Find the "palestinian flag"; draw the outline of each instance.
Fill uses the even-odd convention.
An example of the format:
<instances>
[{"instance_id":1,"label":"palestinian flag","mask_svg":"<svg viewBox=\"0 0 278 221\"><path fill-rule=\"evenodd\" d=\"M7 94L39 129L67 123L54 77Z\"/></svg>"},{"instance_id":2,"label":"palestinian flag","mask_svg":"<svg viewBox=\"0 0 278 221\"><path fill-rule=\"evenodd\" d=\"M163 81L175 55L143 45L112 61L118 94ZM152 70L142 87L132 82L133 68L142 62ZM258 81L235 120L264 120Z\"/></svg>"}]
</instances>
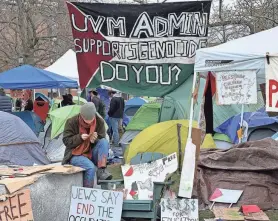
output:
<instances>
[{"instance_id":1,"label":"palestinian flag","mask_svg":"<svg viewBox=\"0 0 278 221\"><path fill-rule=\"evenodd\" d=\"M172 91L181 85L193 73L195 54L197 49L206 46L207 40L207 35L211 2L209 1L192 1L186 2L155 4L146 4L142 5L132 4L123 4L79 3L67 2L72 27L75 49L76 49L80 83L81 88L90 87L96 87L102 84L134 95L146 96L162 96Z\"/></svg>"}]
</instances>

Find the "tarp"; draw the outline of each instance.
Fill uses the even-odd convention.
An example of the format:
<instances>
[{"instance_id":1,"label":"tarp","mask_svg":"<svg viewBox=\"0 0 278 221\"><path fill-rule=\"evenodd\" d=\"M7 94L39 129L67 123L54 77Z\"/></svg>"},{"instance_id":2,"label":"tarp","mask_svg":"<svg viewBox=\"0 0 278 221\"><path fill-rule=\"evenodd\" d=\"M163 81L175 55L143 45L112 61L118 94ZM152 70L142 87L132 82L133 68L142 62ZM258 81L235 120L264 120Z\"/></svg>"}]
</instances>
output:
<instances>
[{"instance_id":1,"label":"tarp","mask_svg":"<svg viewBox=\"0 0 278 221\"><path fill-rule=\"evenodd\" d=\"M36 113L29 111L25 111L21 112L13 112L14 115L22 119L32 130L36 135L38 138L40 131L41 133L44 129L44 124L40 118Z\"/></svg>"},{"instance_id":2,"label":"tarp","mask_svg":"<svg viewBox=\"0 0 278 221\"><path fill-rule=\"evenodd\" d=\"M62 56L50 66L45 69L46 70L55 73L73 80L79 82L78 69L77 67L76 54L72 49L70 49Z\"/></svg>"},{"instance_id":3,"label":"tarp","mask_svg":"<svg viewBox=\"0 0 278 221\"><path fill-rule=\"evenodd\" d=\"M153 125L144 130L136 136L130 144L128 148L125 153L125 162L128 163L133 157L139 153L146 152L154 152L161 153L167 155L172 154L170 153L178 152L178 140L177 125L181 123L181 132L180 130L181 138L181 145L183 152L185 147L188 135L188 130L189 120L171 120L173 121L168 121L156 124ZM208 138L206 141L210 143L203 143L202 146L208 148L215 147L215 144L211 143L211 139ZM193 128L198 128L198 123L195 121L193 121Z\"/></svg>"},{"instance_id":4,"label":"tarp","mask_svg":"<svg viewBox=\"0 0 278 221\"><path fill-rule=\"evenodd\" d=\"M248 128L252 128L266 125L270 125L278 122L278 119L275 117L269 117L267 113L264 108L254 112L245 112L243 115L243 120L247 122L248 126ZM229 119L215 129L216 132L225 134L230 138L233 143L238 143L238 139L237 132L240 127L241 118L241 114L239 114Z\"/></svg>"},{"instance_id":5,"label":"tarp","mask_svg":"<svg viewBox=\"0 0 278 221\"><path fill-rule=\"evenodd\" d=\"M42 165L50 163L42 149L42 147L38 139L31 129L18 117L14 115L0 111L0 164L3 165L13 165L32 166L35 164Z\"/></svg>"},{"instance_id":6,"label":"tarp","mask_svg":"<svg viewBox=\"0 0 278 221\"><path fill-rule=\"evenodd\" d=\"M230 150L222 151L201 150L198 168L198 177L195 190L193 195L197 196L200 205L200 209L208 208L210 204L209 199L212 193L218 188L240 190L244 191L237 204L232 206L251 205L257 205L264 210L278 209L278 190L277 186L278 182L278 147L278 142L270 138L264 140L249 142L234 146Z\"/></svg>"},{"instance_id":7,"label":"tarp","mask_svg":"<svg viewBox=\"0 0 278 221\"><path fill-rule=\"evenodd\" d=\"M51 72L27 65L24 65L19 67L11 69L0 74L0 86L6 89L37 89L66 88L78 88L77 82L68 78L55 74Z\"/></svg>"},{"instance_id":8,"label":"tarp","mask_svg":"<svg viewBox=\"0 0 278 221\"><path fill-rule=\"evenodd\" d=\"M152 125L157 123L158 121L159 114L161 105L156 103L147 103L140 107L140 108L129 123L126 128L127 132L129 130L142 130Z\"/></svg>"},{"instance_id":9,"label":"tarp","mask_svg":"<svg viewBox=\"0 0 278 221\"><path fill-rule=\"evenodd\" d=\"M276 41L276 36L278 36L278 27L276 27L271 29L264 31L248 36L231 41L214 47L207 48L203 48L196 51L195 66L194 68L195 72L202 72L206 74L210 71L217 71L238 70L236 71L245 70L258 70L257 76L257 80L258 84L265 82L265 76L264 69L265 65L266 53L268 53L272 56L278 56L278 45L272 43Z\"/></svg>"}]
</instances>

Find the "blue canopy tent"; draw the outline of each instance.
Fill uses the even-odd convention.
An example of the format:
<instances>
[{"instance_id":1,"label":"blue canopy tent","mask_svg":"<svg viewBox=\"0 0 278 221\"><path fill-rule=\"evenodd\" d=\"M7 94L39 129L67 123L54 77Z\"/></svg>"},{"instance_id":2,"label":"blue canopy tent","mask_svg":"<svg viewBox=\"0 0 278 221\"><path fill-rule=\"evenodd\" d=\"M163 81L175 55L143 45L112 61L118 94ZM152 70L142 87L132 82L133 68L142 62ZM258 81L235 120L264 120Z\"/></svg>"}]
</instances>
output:
<instances>
[{"instance_id":1,"label":"blue canopy tent","mask_svg":"<svg viewBox=\"0 0 278 221\"><path fill-rule=\"evenodd\" d=\"M25 111L21 112L13 112L13 116L14 115L18 117L26 123L32 130L36 135L38 138L40 131L41 133L44 129L44 124L40 118L36 113L29 111Z\"/></svg>"},{"instance_id":2,"label":"blue canopy tent","mask_svg":"<svg viewBox=\"0 0 278 221\"><path fill-rule=\"evenodd\" d=\"M78 84L77 81L72 80L63 76L58 75L54 73L41 69L28 65L25 65L0 73L0 86L6 89L40 89L49 88L47 89L56 88L78 88Z\"/></svg>"}]
</instances>

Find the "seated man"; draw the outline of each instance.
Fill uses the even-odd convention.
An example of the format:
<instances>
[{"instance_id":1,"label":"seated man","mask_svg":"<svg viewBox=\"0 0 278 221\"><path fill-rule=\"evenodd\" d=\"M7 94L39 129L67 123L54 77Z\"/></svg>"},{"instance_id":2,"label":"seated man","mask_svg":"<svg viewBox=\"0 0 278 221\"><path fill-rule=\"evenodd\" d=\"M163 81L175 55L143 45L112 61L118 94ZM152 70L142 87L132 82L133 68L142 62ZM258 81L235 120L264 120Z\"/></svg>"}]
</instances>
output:
<instances>
[{"instance_id":1,"label":"seated man","mask_svg":"<svg viewBox=\"0 0 278 221\"><path fill-rule=\"evenodd\" d=\"M93 103L90 102L85 104L81 107L80 114L71 118L67 120L64 131L63 140L66 147L64 158L62 164L69 164L83 168L87 171L84 172L84 187L92 188L94 184L94 179L96 168L98 168L97 173L98 179L103 180L107 180L112 179L112 175L106 170L106 166L107 158L109 150L109 142L105 139L106 135L105 124L103 119L96 114L96 109Z\"/></svg>"}]
</instances>

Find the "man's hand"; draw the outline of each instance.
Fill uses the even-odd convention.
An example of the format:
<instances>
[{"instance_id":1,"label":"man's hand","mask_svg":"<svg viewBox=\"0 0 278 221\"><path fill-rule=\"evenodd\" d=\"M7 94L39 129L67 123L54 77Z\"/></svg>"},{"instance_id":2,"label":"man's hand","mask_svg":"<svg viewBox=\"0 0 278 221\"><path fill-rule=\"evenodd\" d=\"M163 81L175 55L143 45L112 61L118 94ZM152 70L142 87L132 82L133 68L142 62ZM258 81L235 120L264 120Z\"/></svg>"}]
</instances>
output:
<instances>
[{"instance_id":1,"label":"man's hand","mask_svg":"<svg viewBox=\"0 0 278 221\"><path fill-rule=\"evenodd\" d=\"M95 143L95 142L98 137L98 135L95 131L91 136L90 141L92 142L90 143Z\"/></svg>"},{"instance_id":2,"label":"man's hand","mask_svg":"<svg viewBox=\"0 0 278 221\"><path fill-rule=\"evenodd\" d=\"M83 141L87 140L89 137L89 135L87 134L82 134L81 137Z\"/></svg>"}]
</instances>

